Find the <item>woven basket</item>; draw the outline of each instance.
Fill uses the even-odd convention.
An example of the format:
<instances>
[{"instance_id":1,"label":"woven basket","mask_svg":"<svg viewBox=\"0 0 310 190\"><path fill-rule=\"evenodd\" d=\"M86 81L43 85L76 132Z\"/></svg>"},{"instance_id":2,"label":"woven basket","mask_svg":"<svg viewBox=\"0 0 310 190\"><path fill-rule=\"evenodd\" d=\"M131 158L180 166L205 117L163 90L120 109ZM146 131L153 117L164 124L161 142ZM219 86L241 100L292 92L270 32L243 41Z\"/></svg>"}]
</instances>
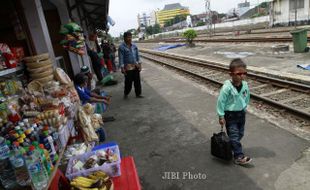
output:
<instances>
[{"instance_id":1,"label":"woven basket","mask_svg":"<svg viewBox=\"0 0 310 190\"><path fill-rule=\"evenodd\" d=\"M54 79L54 75L50 75L52 76L43 77L45 78L36 79L33 81L38 81L42 84L44 85L46 83Z\"/></svg>"},{"instance_id":2,"label":"woven basket","mask_svg":"<svg viewBox=\"0 0 310 190\"><path fill-rule=\"evenodd\" d=\"M41 73L31 73L30 75L32 79L36 79L45 78L45 77L53 75L53 71L54 72L52 68L48 68L47 70Z\"/></svg>"},{"instance_id":3,"label":"woven basket","mask_svg":"<svg viewBox=\"0 0 310 190\"><path fill-rule=\"evenodd\" d=\"M40 54L35 56L26 57L25 56L24 61L28 63L29 62L38 62L40 61L49 59L49 54L47 53L42 53L44 54Z\"/></svg>"},{"instance_id":4,"label":"woven basket","mask_svg":"<svg viewBox=\"0 0 310 190\"><path fill-rule=\"evenodd\" d=\"M33 94L36 92L44 93L43 92L43 86L39 81L33 80L35 81L31 81L27 86L29 92Z\"/></svg>"},{"instance_id":5,"label":"woven basket","mask_svg":"<svg viewBox=\"0 0 310 190\"><path fill-rule=\"evenodd\" d=\"M32 62L26 63L27 68L32 69L40 68L48 65L52 65L52 63L50 59L47 59L47 60L36 62Z\"/></svg>"},{"instance_id":6,"label":"woven basket","mask_svg":"<svg viewBox=\"0 0 310 190\"><path fill-rule=\"evenodd\" d=\"M37 73L41 73L51 69L53 69L53 65L47 65L39 68L33 69L26 69L31 73L29 74Z\"/></svg>"}]
</instances>

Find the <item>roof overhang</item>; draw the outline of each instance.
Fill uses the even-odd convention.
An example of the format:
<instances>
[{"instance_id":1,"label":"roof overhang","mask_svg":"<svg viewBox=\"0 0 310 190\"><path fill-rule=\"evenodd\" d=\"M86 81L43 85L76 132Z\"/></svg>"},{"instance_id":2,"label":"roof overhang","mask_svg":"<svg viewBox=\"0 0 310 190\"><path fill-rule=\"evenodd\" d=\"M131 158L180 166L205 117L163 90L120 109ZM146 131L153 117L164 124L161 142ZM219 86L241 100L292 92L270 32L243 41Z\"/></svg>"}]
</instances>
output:
<instances>
[{"instance_id":1,"label":"roof overhang","mask_svg":"<svg viewBox=\"0 0 310 190\"><path fill-rule=\"evenodd\" d=\"M107 20L109 8L109 0L66 0L66 1L70 16L72 19L72 11L77 10L77 13L80 18L81 22L85 22L86 26L94 30L98 29L105 30L105 31L108 29L107 24Z\"/></svg>"}]
</instances>

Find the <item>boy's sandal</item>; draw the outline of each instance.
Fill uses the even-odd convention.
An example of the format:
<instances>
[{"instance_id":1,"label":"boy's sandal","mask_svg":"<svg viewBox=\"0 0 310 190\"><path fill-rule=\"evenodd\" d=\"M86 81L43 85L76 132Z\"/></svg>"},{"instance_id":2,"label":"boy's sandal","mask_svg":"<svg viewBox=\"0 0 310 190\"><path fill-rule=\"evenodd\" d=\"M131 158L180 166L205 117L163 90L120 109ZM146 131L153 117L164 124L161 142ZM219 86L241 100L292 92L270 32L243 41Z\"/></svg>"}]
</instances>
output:
<instances>
[{"instance_id":1,"label":"boy's sandal","mask_svg":"<svg viewBox=\"0 0 310 190\"><path fill-rule=\"evenodd\" d=\"M253 159L247 156L243 156L241 157L240 157L236 159L235 160L235 164L244 165L245 165L251 162L252 160Z\"/></svg>"}]
</instances>

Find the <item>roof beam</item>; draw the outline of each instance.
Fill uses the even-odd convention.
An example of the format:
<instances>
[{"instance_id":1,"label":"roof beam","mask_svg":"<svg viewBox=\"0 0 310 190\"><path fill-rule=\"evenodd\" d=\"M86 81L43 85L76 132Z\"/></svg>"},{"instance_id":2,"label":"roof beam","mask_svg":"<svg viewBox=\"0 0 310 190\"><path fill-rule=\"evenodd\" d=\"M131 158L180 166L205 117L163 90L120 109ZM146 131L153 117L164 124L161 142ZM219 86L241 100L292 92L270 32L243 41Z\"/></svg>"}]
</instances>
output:
<instances>
[{"instance_id":1,"label":"roof beam","mask_svg":"<svg viewBox=\"0 0 310 190\"><path fill-rule=\"evenodd\" d=\"M82 0L84 4L95 6L101 6L102 7L106 5L104 4L97 3L89 2L88 2L84 0Z\"/></svg>"}]
</instances>

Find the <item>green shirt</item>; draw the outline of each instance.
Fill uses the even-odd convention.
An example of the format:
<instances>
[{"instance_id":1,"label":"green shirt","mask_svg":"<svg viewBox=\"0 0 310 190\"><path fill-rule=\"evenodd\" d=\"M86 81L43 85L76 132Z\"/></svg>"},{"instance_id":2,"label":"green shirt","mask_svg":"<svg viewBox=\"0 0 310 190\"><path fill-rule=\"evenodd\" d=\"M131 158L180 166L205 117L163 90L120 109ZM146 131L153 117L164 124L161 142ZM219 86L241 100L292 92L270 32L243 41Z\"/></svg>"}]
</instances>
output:
<instances>
[{"instance_id":1,"label":"green shirt","mask_svg":"<svg viewBox=\"0 0 310 190\"><path fill-rule=\"evenodd\" d=\"M217 102L217 113L220 117L224 117L225 113L225 111L241 111L245 109L249 103L250 97L250 93L248 85L246 81L242 81L242 88L240 92L238 92L236 88L235 88L230 80L226 80L223 85L220 92Z\"/></svg>"}]
</instances>

